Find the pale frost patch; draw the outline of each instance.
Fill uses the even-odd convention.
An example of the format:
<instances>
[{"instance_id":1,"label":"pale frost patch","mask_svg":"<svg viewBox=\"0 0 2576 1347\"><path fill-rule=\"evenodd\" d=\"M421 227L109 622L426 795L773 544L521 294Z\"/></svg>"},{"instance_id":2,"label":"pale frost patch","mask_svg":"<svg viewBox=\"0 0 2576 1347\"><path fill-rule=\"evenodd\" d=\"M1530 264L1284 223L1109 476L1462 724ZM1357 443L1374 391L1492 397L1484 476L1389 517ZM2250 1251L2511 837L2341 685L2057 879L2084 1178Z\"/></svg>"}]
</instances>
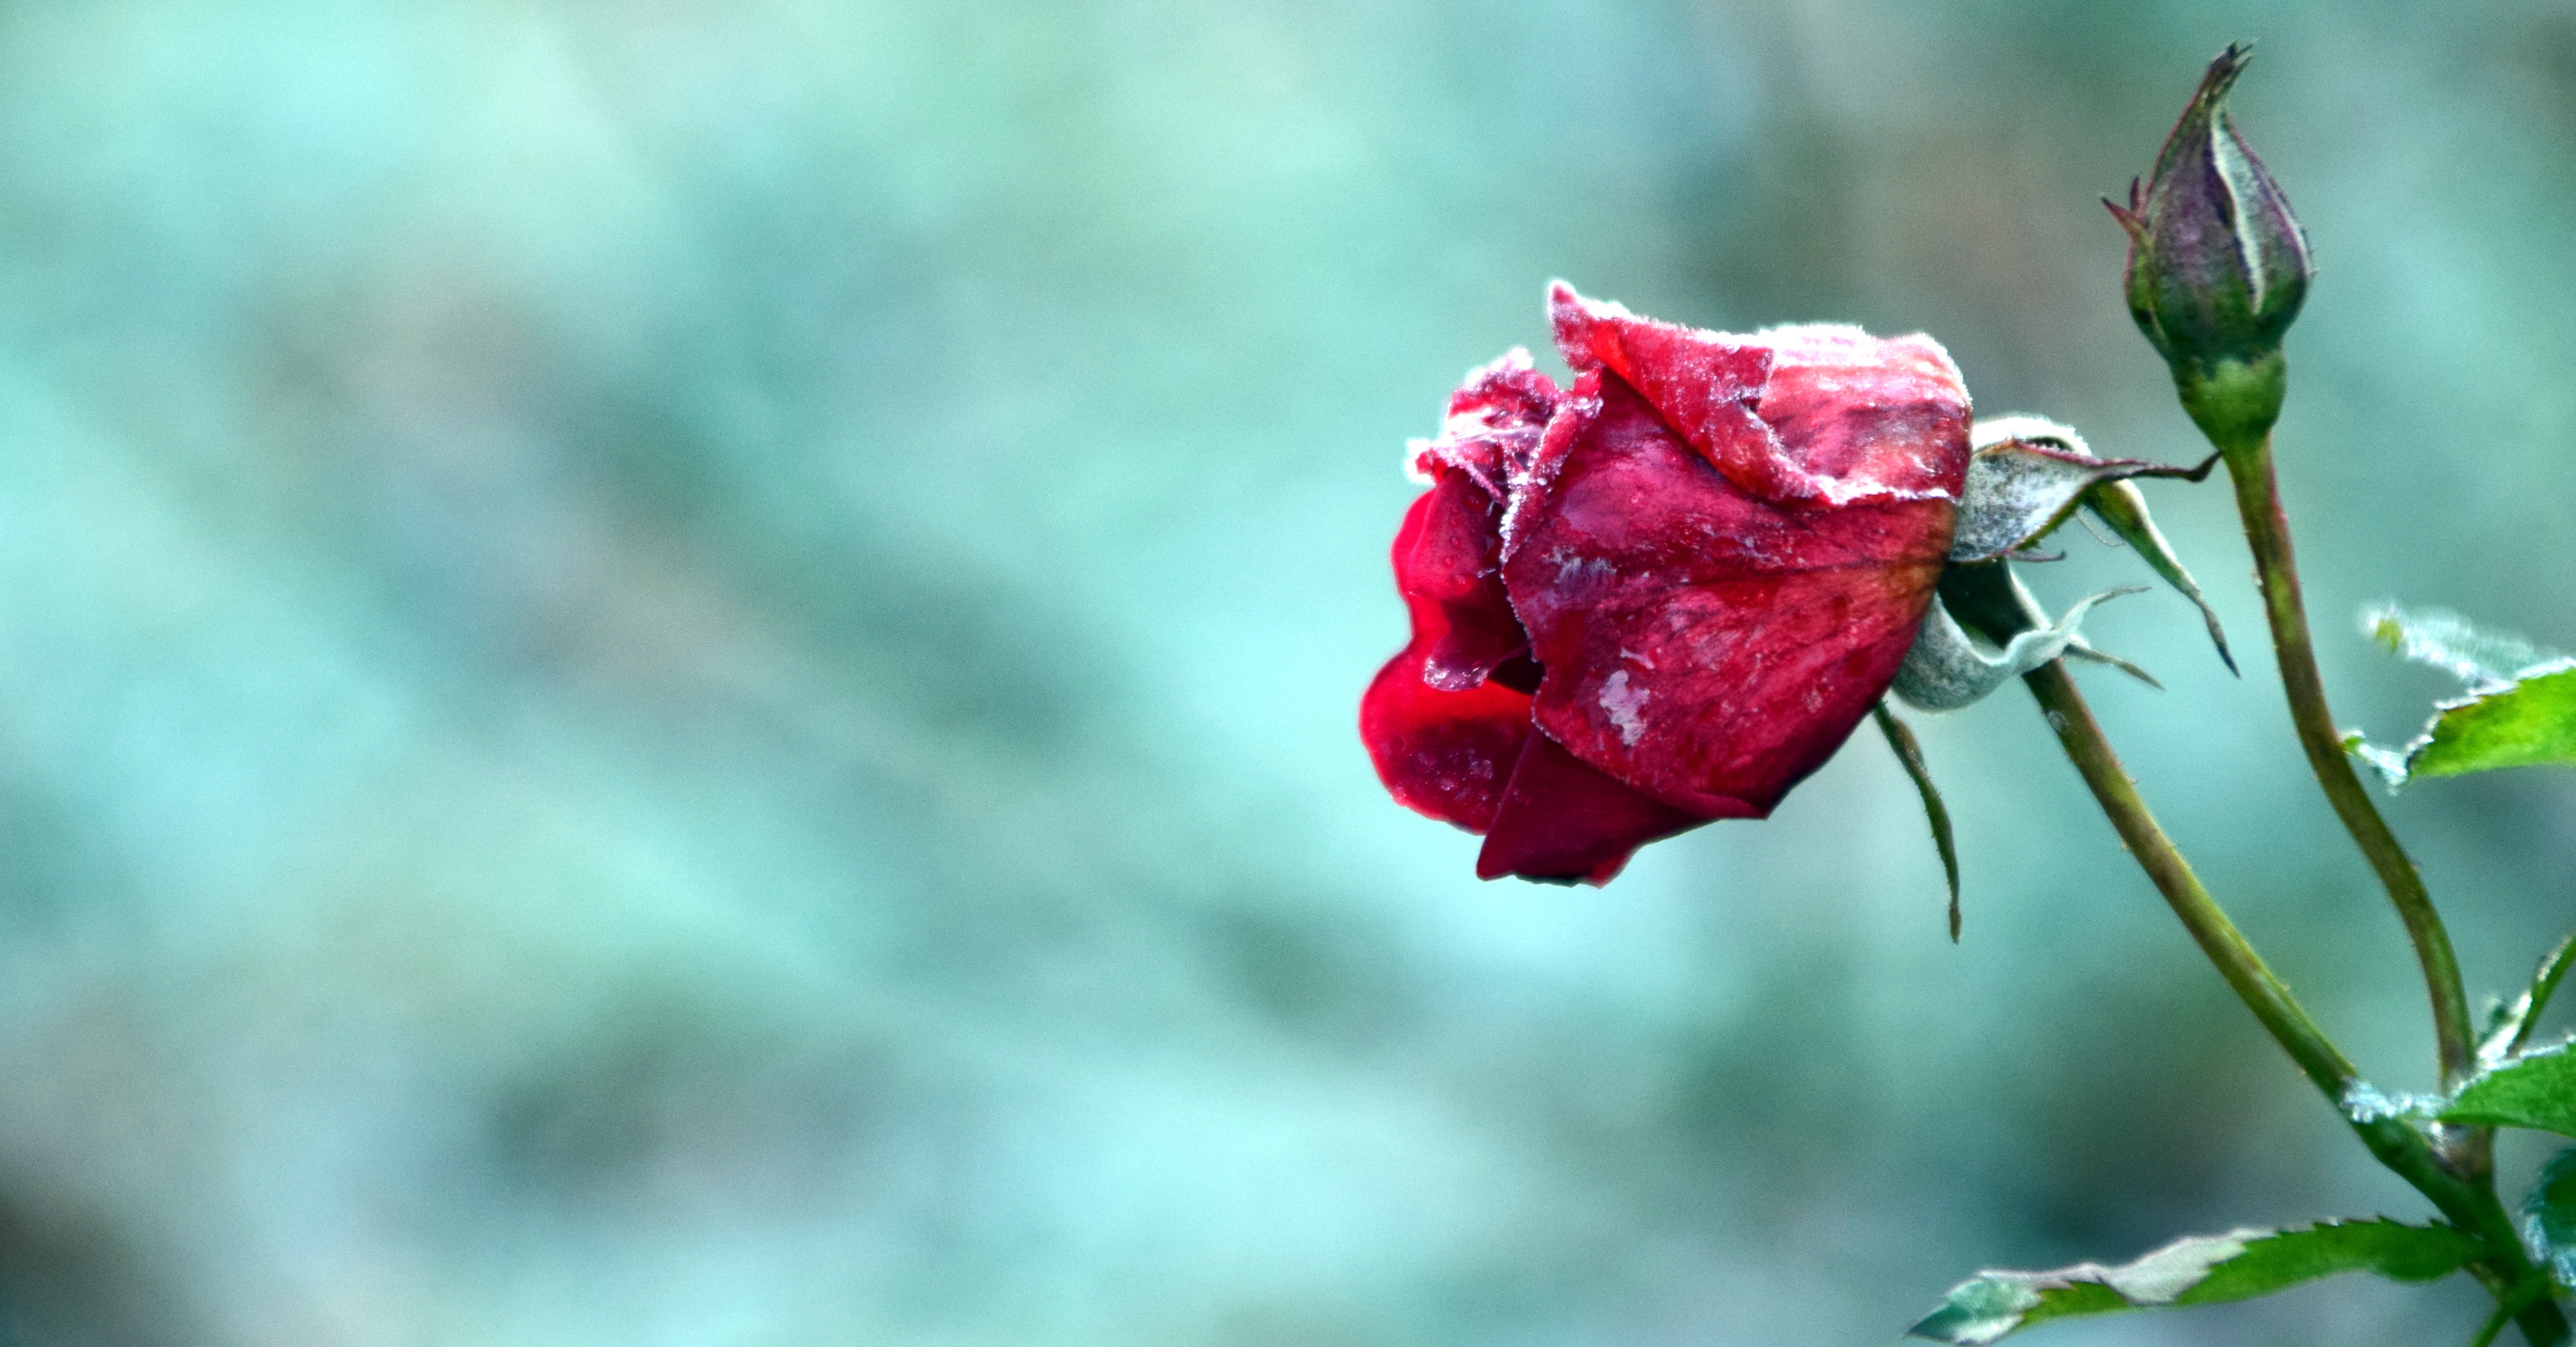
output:
<instances>
[{"instance_id":1,"label":"pale frost patch","mask_svg":"<svg viewBox=\"0 0 2576 1347\"><path fill-rule=\"evenodd\" d=\"M1633 747L1642 735L1645 727L1639 712L1652 695L1649 689L1631 687L1627 670L1613 672L1605 681L1599 699L1600 704L1621 737L1624 746Z\"/></svg>"}]
</instances>

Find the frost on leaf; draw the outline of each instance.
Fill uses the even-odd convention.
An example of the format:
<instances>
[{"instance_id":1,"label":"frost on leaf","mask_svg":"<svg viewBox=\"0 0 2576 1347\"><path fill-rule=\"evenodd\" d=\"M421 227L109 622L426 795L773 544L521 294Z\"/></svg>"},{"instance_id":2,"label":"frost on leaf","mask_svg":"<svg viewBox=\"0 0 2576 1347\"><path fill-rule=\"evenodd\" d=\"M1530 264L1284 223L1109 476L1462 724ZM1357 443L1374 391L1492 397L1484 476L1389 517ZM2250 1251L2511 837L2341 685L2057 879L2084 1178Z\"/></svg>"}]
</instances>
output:
<instances>
[{"instance_id":1,"label":"frost on leaf","mask_svg":"<svg viewBox=\"0 0 2576 1347\"><path fill-rule=\"evenodd\" d=\"M2406 660L2447 671L2477 691L2508 685L2524 676L2524 671L2565 658L2556 652L2538 647L2513 634L2480 630L2456 613L2434 609L2411 614L2391 603L2364 610L2362 629L2380 646Z\"/></svg>"},{"instance_id":2,"label":"frost on leaf","mask_svg":"<svg viewBox=\"0 0 2576 1347\"><path fill-rule=\"evenodd\" d=\"M2576 1051L2562 1043L2512 1057L2468 1080L2446 1102L2439 1115L2441 1121L2464 1125L2520 1127L2576 1136Z\"/></svg>"},{"instance_id":3,"label":"frost on leaf","mask_svg":"<svg viewBox=\"0 0 2576 1347\"><path fill-rule=\"evenodd\" d=\"M2414 1226L2380 1219L2323 1223L2284 1231L2240 1229L2222 1235L2185 1238L2122 1266L2085 1263L2045 1272L1986 1271L1952 1289L1941 1307L1908 1330L1912 1336L1975 1347L2049 1320L2136 1310L2223 1303L2262 1296L2304 1282L2348 1271L2369 1271L2400 1281L2431 1281L2457 1270L2481 1253L2478 1242L2446 1225Z\"/></svg>"},{"instance_id":4,"label":"frost on leaf","mask_svg":"<svg viewBox=\"0 0 2576 1347\"><path fill-rule=\"evenodd\" d=\"M2457 615L2438 611L2410 614L2390 604L2364 613L2363 629L2384 647L2406 659L2449 672L2467 685L2466 696L2436 703L2434 717L2416 738L2397 750L2369 744L2357 731L2346 736L2344 747L2378 771L2392 792L2414 778L2448 776L2511 767L2576 763L2576 660L2533 645L2512 635L2479 630Z\"/></svg>"}]
</instances>

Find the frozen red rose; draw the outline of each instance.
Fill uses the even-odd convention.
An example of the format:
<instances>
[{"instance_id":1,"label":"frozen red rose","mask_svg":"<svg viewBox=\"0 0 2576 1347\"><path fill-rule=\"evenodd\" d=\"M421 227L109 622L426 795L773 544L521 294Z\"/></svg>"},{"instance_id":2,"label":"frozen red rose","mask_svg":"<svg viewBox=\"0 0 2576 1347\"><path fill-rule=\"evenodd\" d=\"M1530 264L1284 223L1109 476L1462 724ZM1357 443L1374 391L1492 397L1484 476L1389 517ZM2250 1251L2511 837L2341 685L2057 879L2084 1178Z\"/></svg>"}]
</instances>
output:
<instances>
[{"instance_id":1,"label":"frozen red rose","mask_svg":"<svg viewBox=\"0 0 2576 1347\"><path fill-rule=\"evenodd\" d=\"M1400 527L1392 561L1412 622L1412 642L1381 670L1362 701L1361 729L1383 781L1402 804L1485 836L1478 874L1605 883L1640 845L1718 818L1760 818L1839 746L1887 689L1922 623L1949 547L1969 455L1969 398L1946 352L1924 335L1879 341L1850 326L1796 326L1735 337L1650 321L1557 284L1550 295L1555 337L1577 381L1561 389L1517 350L1473 373L1453 396L1440 436L1416 446L1412 467L1431 484Z\"/></svg>"}]
</instances>

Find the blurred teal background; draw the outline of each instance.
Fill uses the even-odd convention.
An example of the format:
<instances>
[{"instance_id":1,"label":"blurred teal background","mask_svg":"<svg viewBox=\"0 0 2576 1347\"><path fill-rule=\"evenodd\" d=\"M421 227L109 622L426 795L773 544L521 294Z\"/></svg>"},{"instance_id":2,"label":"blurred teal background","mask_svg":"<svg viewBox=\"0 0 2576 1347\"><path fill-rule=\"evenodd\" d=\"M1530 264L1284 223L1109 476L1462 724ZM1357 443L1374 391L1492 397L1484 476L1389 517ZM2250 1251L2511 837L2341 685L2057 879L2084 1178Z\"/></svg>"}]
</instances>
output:
<instances>
[{"instance_id":1,"label":"blurred teal background","mask_svg":"<svg viewBox=\"0 0 2576 1347\"><path fill-rule=\"evenodd\" d=\"M1544 337L1547 278L1699 326L1842 319L1946 341L1983 408L2072 419L2106 452L2188 461L2201 451L2116 297L2122 239L2095 199L2142 171L2206 58L2230 38L2263 39L2235 111L2307 219L2323 269L2297 333L2281 460L2339 716L2401 739L2445 682L2375 653L2353 623L2368 601L2440 605L2576 647L2576 5L2528 0L2449 4L1114 2L50 0L0 8L0 1330L12 1344L919 1344L923 1347L1556 1347L1887 1342L1971 1268L2131 1256L2179 1232L2425 1208L2367 1160L2226 993L2122 854L2019 691L1918 726L1958 818L1969 887L1965 943L1944 940L1938 869L1905 778L1865 734L1763 824L1722 824L1650 849L1605 892L1475 883L1472 840L1389 803L1352 732L1358 690L1403 634L1383 552L1411 491L1399 463L1466 367ZM2296 758L2224 493L2148 489L2248 657L2235 682L2170 594L2110 604L2091 629L2169 687L2083 675L2149 796L2253 937L2388 1089L2432 1084L2421 992L2398 929ZM2389 806L2450 913L2473 990L2506 990L2576 913L2576 776L2529 771L2425 785ZM2464 1339L2478 1293L2340 1281L2264 1304L2053 1329L2065 1345ZM2145 572L2080 535L2032 581L2056 603Z\"/></svg>"}]
</instances>

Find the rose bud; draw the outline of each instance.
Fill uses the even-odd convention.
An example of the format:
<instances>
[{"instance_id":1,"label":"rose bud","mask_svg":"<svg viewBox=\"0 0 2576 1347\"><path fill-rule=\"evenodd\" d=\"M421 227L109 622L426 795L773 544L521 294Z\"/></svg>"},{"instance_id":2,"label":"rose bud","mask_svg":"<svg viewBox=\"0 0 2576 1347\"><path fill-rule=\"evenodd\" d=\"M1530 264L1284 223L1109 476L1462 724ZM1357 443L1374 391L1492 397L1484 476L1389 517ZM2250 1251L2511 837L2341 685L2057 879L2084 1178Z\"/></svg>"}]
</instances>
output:
<instances>
[{"instance_id":1,"label":"rose bud","mask_svg":"<svg viewBox=\"0 0 2576 1347\"><path fill-rule=\"evenodd\" d=\"M1401 803L1485 836L1478 874L1602 884L1643 844L1719 818L1760 818L1839 747L1887 690L1916 638L1948 553L1969 456L1969 399L1946 352L1922 335L1879 341L1850 326L1795 326L1738 337L1653 322L1559 286L1550 295L1556 339L1578 382L1561 390L1517 352L1469 375L1438 438L1414 445L1413 467L1432 487L1408 512L1392 560L1414 629L1411 644L1381 670L1362 701L1361 730L1383 781Z\"/></svg>"},{"instance_id":2,"label":"rose bud","mask_svg":"<svg viewBox=\"0 0 2576 1347\"><path fill-rule=\"evenodd\" d=\"M2143 185L2133 181L2128 206L2104 201L2131 238L2126 267L2126 301L2139 327L2169 364L2187 410L2216 443L2231 450L2258 440L2276 420L2284 389L2280 342L2300 310L2313 270L2307 239L2281 191L2225 115L2225 98L2250 57L2245 47L2232 45L2217 57L2159 152L2152 174Z\"/></svg>"}]
</instances>

